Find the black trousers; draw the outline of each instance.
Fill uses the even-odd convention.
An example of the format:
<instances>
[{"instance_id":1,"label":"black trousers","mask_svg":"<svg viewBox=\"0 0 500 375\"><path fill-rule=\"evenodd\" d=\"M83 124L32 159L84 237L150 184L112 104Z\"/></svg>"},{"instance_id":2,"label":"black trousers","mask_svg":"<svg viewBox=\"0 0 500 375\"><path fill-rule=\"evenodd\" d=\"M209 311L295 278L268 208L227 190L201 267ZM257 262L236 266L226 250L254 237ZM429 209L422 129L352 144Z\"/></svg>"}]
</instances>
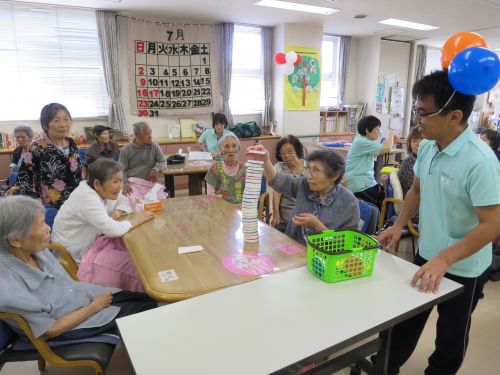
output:
<instances>
[{"instance_id":1,"label":"black trousers","mask_svg":"<svg viewBox=\"0 0 500 375\"><path fill-rule=\"evenodd\" d=\"M385 198L385 194L384 187L380 183L369 188L359 192L353 194L356 196L356 197L365 201L373 204L377 206L380 211L382 203Z\"/></svg>"},{"instance_id":2,"label":"black trousers","mask_svg":"<svg viewBox=\"0 0 500 375\"><path fill-rule=\"evenodd\" d=\"M477 304L479 296L487 279L488 269L483 274L476 278L469 278L452 275L447 273L445 277L463 285L464 289L463 293L438 305L437 309L439 315L436 330L435 350L428 360L428 366L425 370L425 375L449 375L456 374L464 359L468 343L471 320L471 316ZM414 351L432 309L430 309L397 325L393 328L389 359L388 374L399 374L399 369L408 359ZM417 254L413 263L420 266L428 262Z\"/></svg>"},{"instance_id":3,"label":"black trousers","mask_svg":"<svg viewBox=\"0 0 500 375\"><path fill-rule=\"evenodd\" d=\"M144 293L125 291L123 290L112 295L112 305L120 307L120 310L116 317L110 322L100 327L74 329L56 337L54 340L58 340L77 339L91 337L106 333L112 333L117 334L118 332L117 326L115 321L116 319L158 307L157 306L156 302Z\"/></svg>"}]
</instances>

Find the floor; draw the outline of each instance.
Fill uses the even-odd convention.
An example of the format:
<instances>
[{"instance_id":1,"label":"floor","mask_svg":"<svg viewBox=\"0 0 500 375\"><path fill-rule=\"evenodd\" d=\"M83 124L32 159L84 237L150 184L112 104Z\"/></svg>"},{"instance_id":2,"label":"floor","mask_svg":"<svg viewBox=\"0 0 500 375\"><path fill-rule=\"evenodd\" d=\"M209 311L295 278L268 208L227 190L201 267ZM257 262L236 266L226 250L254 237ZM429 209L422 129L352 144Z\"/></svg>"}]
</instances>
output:
<instances>
[{"instance_id":1,"label":"floor","mask_svg":"<svg viewBox=\"0 0 500 375\"><path fill-rule=\"evenodd\" d=\"M463 365L458 374L463 375L496 375L500 373L500 357L499 353L500 343L500 282L488 282L485 287L485 298L480 301L473 317L468 351ZM416 350L410 359L401 370L401 375L421 375L427 363L428 356L432 353L434 346L434 329L437 316L435 310L431 315ZM131 366L126 351L123 347L118 347L106 372L107 375L115 375L132 374ZM38 375L39 373L36 362L25 362L23 363L8 364L0 371L1 375ZM49 375L92 375L95 373L90 369L68 369L54 368L49 366L45 373ZM412 255L411 241L407 238L402 241L396 255L406 259L411 259ZM344 370L336 374L343 375L349 374L348 370Z\"/></svg>"}]
</instances>

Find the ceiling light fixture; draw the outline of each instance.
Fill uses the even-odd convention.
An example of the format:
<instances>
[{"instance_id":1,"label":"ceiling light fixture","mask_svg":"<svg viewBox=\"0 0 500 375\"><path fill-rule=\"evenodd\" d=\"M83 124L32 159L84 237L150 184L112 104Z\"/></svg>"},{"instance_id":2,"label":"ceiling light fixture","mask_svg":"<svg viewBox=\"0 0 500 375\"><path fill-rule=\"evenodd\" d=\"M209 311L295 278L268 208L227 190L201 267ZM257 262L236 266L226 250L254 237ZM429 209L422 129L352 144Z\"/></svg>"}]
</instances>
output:
<instances>
[{"instance_id":1,"label":"ceiling light fixture","mask_svg":"<svg viewBox=\"0 0 500 375\"><path fill-rule=\"evenodd\" d=\"M428 31L433 30L441 28L439 27L429 25L406 21L397 19L390 18L390 19L383 20L378 22L379 23L388 25L401 27L419 30Z\"/></svg>"},{"instance_id":2,"label":"ceiling light fixture","mask_svg":"<svg viewBox=\"0 0 500 375\"><path fill-rule=\"evenodd\" d=\"M339 11L338 9L323 7L316 6L291 2L274 0L262 0L255 3L254 5L270 7L289 10L313 13L327 15L332 14Z\"/></svg>"}]
</instances>

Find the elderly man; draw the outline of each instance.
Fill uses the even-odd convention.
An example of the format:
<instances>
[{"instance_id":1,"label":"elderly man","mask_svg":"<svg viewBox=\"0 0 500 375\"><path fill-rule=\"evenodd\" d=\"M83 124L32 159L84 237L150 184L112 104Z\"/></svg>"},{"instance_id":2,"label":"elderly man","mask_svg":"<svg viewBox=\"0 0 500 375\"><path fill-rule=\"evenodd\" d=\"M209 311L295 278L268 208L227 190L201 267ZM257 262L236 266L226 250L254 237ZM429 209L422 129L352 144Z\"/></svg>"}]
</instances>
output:
<instances>
[{"instance_id":1,"label":"elderly man","mask_svg":"<svg viewBox=\"0 0 500 375\"><path fill-rule=\"evenodd\" d=\"M164 160L163 154L159 145L152 141L152 130L146 122L138 122L133 125L134 139L127 145L123 148L120 154L119 160L123 167L124 180L124 184L122 192L127 195L133 191L128 183L128 178L135 177L154 182L158 181L158 174L162 167Z\"/></svg>"}]
</instances>

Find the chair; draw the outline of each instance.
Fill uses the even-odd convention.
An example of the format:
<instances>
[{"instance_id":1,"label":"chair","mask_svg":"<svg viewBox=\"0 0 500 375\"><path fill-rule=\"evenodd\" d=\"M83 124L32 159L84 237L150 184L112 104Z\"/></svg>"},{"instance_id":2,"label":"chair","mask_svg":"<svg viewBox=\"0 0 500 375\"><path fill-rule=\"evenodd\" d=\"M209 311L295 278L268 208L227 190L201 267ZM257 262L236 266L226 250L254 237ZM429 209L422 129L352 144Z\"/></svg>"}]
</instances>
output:
<instances>
[{"instance_id":1,"label":"chair","mask_svg":"<svg viewBox=\"0 0 500 375\"><path fill-rule=\"evenodd\" d=\"M376 233L379 214L378 207L370 203L360 199L358 199L359 206L360 212L360 221L358 229L365 233L372 235Z\"/></svg>"},{"instance_id":2,"label":"chair","mask_svg":"<svg viewBox=\"0 0 500 375\"><path fill-rule=\"evenodd\" d=\"M394 212L396 216L400 214L402 207L404 198L403 193L399 179L397 175L397 171L392 171L390 174L390 183L393 190L393 197L385 198L383 202L382 202L380 219L379 224L379 230L382 230L386 223L386 215L388 210L389 204L393 204ZM415 227L411 219L409 219L406 226L412 237L412 243L413 255L415 256L416 252L415 249L414 236L419 236L419 232ZM395 249L397 251L399 244L398 242Z\"/></svg>"},{"instance_id":3,"label":"chair","mask_svg":"<svg viewBox=\"0 0 500 375\"><path fill-rule=\"evenodd\" d=\"M78 281L77 274L78 270L78 266L71 255L68 251L62 244L58 243L50 243L47 248L55 255L59 262L68 273L74 280Z\"/></svg>"},{"instance_id":4,"label":"chair","mask_svg":"<svg viewBox=\"0 0 500 375\"><path fill-rule=\"evenodd\" d=\"M260 198L258 208L258 219L268 224L270 223L272 214L270 208L270 196L269 192L266 192L260 196Z\"/></svg>"},{"instance_id":5,"label":"chair","mask_svg":"<svg viewBox=\"0 0 500 375\"><path fill-rule=\"evenodd\" d=\"M0 346L0 370L6 362L17 362L38 360L39 371L45 372L46 363L58 367L80 367L84 366L93 368L97 375L103 375L105 369L108 365L117 343L86 342L66 344L53 348L41 337L35 339L27 322L20 315L0 312ZM17 334L3 321L5 319L15 320L18 325L26 336L34 348L29 350L16 350L15 344L21 340Z\"/></svg>"}]
</instances>

